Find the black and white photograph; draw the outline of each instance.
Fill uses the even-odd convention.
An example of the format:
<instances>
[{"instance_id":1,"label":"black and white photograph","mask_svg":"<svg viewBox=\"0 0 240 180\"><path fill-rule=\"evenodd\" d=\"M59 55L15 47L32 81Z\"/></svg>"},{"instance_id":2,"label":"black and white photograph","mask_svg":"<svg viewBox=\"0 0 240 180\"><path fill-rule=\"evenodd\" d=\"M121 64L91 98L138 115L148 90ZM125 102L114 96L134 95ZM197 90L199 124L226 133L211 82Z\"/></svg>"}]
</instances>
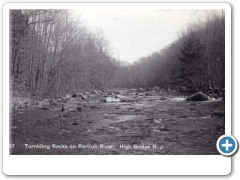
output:
<instances>
[{"instance_id":1,"label":"black and white photograph","mask_svg":"<svg viewBox=\"0 0 240 180\"><path fill-rule=\"evenodd\" d=\"M148 9L112 9L106 8L84 9L74 9L9 9L9 93L10 99L9 114L9 155L16 155L220 155L216 147L216 143L219 137L225 135L225 9Z\"/></svg>"}]
</instances>

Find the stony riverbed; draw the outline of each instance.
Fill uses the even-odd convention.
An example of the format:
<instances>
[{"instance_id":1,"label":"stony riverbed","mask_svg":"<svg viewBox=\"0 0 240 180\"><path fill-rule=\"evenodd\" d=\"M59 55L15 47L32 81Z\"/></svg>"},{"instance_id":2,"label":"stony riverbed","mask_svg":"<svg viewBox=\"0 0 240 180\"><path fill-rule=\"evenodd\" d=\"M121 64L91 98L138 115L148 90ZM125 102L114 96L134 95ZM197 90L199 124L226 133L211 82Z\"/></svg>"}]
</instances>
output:
<instances>
[{"instance_id":1,"label":"stony riverbed","mask_svg":"<svg viewBox=\"0 0 240 180\"><path fill-rule=\"evenodd\" d=\"M209 101L199 102L185 101L186 96L169 92L160 92L156 94L136 93L130 93L126 96L131 100L120 102L104 102L104 95L99 95L77 98L57 99L55 103L44 103L21 108L12 109L11 112L10 130L11 134L11 144L14 144L10 151L11 154L18 155L109 155L119 155L123 154L128 155L151 155L210 155L219 154L216 148L216 142L219 137L224 134L224 128L216 128L223 126L225 119L224 117L212 115L216 112L224 112L224 102L219 99L213 99ZM61 112L62 105L64 105L64 111ZM70 104L74 104L72 110Z\"/></svg>"}]
</instances>

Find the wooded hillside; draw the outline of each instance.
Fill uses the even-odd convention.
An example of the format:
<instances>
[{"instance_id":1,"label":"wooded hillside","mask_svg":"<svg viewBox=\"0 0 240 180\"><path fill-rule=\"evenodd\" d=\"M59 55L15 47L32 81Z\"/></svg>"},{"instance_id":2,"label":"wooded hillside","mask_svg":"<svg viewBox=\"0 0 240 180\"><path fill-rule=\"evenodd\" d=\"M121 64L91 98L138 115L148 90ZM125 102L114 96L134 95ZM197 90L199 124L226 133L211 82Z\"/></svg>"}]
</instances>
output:
<instances>
[{"instance_id":1,"label":"wooded hillside","mask_svg":"<svg viewBox=\"0 0 240 180\"><path fill-rule=\"evenodd\" d=\"M109 54L109 47L108 43L101 33L95 34L90 33L87 28L81 25L80 19L74 18L70 11L66 10L12 10L11 13L11 61L11 84L14 92L19 91L24 91L33 94L43 96L57 95L72 92L82 88L104 88L109 87L112 83L112 79L114 72L114 61Z\"/></svg>"},{"instance_id":2,"label":"wooded hillside","mask_svg":"<svg viewBox=\"0 0 240 180\"><path fill-rule=\"evenodd\" d=\"M11 59L10 58L11 85L13 93L22 92L28 92L29 94L44 97L76 92L82 89L102 89L114 87L118 87L137 88L141 87L146 88L158 86L164 88L171 88L195 91L199 90L220 89L224 89L225 73L225 18L224 11L206 11L205 20L194 24L190 24L177 40L163 49L146 57L142 57L132 65L126 64L111 57L110 46L102 33L91 33L86 27L81 24L81 19L76 19L70 10L11 10L10 15L11 22L10 27L11 34L10 39L11 45L10 49Z\"/></svg>"},{"instance_id":3,"label":"wooded hillside","mask_svg":"<svg viewBox=\"0 0 240 180\"><path fill-rule=\"evenodd\" d=\"M179 88L183 90L195 91L200 90L206 91L210 89L224 89L225 73L225 24L224 11L213 11L211 12L206 12L205 20L194 24L190 24L182 34L180 38L168 46L158 52L153 53L147 57L143 57L130 66L121 66L117 71L117 76L115 80L115 85L122 87L152 87L156 86L168 88Z\"/></svg>"}]
</instances>

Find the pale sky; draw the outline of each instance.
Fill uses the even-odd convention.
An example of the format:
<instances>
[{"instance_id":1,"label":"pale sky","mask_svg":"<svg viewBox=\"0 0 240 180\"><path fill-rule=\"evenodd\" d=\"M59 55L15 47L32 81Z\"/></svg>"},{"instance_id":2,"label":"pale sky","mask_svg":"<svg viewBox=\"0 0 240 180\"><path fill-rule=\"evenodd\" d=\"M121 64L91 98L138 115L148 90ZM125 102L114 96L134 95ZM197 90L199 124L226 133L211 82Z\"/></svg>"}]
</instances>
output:
<instances>
[{"instance_id":1,"label":"pale sky","mask_svg":"<svg viewBox=\"0 0 240 180\"><path fill-rule=\"evenodd\" d=\"M81 15L81 21L93 32L100 29L110 44L112 56L118 59L131 63L144 56L150 55L153 52L158 51L171 43L179 37L184 29L186 29L187 25L192 22L197 22L199 19L204 18L205 10L159 10L155 9L137 10L110 10L96 9L92 10L88 9L89 10L75 10L77 14Z\"/></svg>"}]
</instances>

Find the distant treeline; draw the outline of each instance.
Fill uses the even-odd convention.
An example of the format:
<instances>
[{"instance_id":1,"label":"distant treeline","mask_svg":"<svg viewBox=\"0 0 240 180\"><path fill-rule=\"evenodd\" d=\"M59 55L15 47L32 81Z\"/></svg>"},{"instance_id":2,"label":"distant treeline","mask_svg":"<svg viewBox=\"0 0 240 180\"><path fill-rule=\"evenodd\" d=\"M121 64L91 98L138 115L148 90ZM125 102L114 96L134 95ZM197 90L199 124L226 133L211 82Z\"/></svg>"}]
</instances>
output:
<instances>
[{"instance_id":1,"label":"distant treeline","mask_svg":"<svg viewBox=\"0 0 240 180\"><path fill-rule=\"evenodd\" d=\"M206 90L210 89L220 89L224 88L225 73L225 18L224 11L206 11L206 16L204 21L189 25L187 29L180 38L162 50L147 57L143 57L132 65L127 65L111 57L109 44L101 32L91 33L86 27L81 24L81 19L77 19L70 10L10 10L10 74L11 80L10 84L13 93L24 92L33 95L45 97L77 92L83 89L101 89L115 87L137 88L141 87L145 88L158 86L165 88L178 88L195 90L200 89Z\"/></svg>"},{"instance_id":2,"label":"distant treeline","mask_svg":"<svg viewBox=\"0 0 240 180\"><path fill-rule=\"evenodd\" d=\"M190 24L180 38L165 48L158 52L154 52L151 56L143 57L132 65L128 66L122 65L118 69L115 74L115 86L124 87L152 87L157 86L165 88L181 88L181 90L192 91L202 90L205 91L216 89L221 90L224 88L225 74L225 18L224 11L206 11L205 19L194 24Z\"/></svg>"}]
</instances>

